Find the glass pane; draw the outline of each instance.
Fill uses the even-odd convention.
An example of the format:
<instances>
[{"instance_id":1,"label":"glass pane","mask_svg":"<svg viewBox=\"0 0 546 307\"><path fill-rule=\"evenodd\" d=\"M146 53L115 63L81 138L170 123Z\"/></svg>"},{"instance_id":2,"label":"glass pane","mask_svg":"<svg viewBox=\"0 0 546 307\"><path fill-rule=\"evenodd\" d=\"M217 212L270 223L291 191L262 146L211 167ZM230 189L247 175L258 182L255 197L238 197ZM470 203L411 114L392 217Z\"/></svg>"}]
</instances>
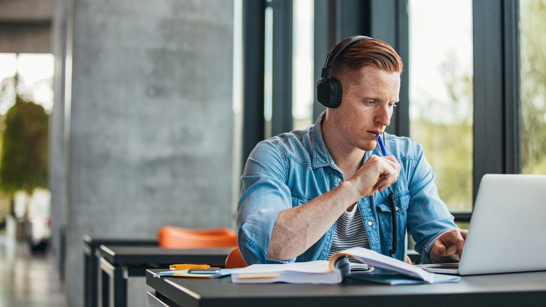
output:
<instances>
[{"instance_id":1,"label":"glass pane","mask_svg":"<svg viewBox=\"0 0 546 307\"><path fill-rule=\"evenodd\" d=\"M472 86L473 65L472 40L472 0L448 0L444 1L428 0L410 0L410 63L411 67L410 80L410 136L424 146L426 156L436 176L435 182L438 187L439 193L451 212L469 212L472 208L472 150L473 146L472 123L473 119Z\"/></svg>"},{"instance_id":2,"label":"glass pane","mask_svg":"<svg viewBox=\"0 0 546 307\"><path fill-rule=\"evenodd\" d=\"M272 105L273 91L272 93L273 85L273 74L272 76L273 68L273 8L269 6L265 10L265 51L264 58L264 112L265 126L264 139L268 139L272 136L271 133Z\"/></svg>"},{"instance_id":3,"label":"glass pane","mask_svg":"<svg viewBox=\"0 0 546 307\"><path fill-rule=\"evenodd\" d=\"M313 46L314 4L313 0L295 0L293 3L293 54L292 96L293 94L292 105L293 129L302 129L312 124L312 107L314 90L313 71Z\"/></svg>"},{"instance_id":4,"label":"glass pane","mask_svg":"<svg viewBox=\"0 0 546 307\"><path fill-rule=\"evenodd\" d=\"M17 71L19 78L17 88L18 93L35 102L42 105L47 113L51 113L53 105L53 88L54 56L51 54L14 54L0 53L0 114L5 114L10 107L15 103L14 78Z\"/></svg>"},{"instance_id":5,"label":"glass pane","mask_svg":"<svg viewBox=\"0 0 546 307\"><path fill-rule=\"evenodd\" d=\"M521 70L521 111L522 121L521 125L522 147L522 173L529 174L546 174L546 69L546 22L546 0L521 0L520 5L520 38Z\"/></svg>"},{"instance_id":6,"label":"glass pane","mask_svg":"<svg viewBox=\"0 0 546 307\"><path fill-rule=\"evenodd\" d=\"M17 69L17 55L12 53L0 53L0 115L4 115L10 107L14 104L15 100L14 82L13 77L15 76ZM3 125L3 118L1 118L2 123ZM3 129L1 125L0 129Z\"/></svg>"}]
</instances>

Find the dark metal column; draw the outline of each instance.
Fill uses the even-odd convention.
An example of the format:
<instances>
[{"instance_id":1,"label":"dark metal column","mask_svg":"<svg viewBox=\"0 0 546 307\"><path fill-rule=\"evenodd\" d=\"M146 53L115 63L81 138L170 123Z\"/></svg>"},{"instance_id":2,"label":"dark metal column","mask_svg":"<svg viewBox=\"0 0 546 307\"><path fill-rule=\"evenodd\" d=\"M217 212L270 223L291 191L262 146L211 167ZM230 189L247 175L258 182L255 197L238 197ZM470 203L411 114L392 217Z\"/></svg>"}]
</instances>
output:
<instances>
[{"instance_id":1,"label":"dark metal column","mask_svg":"<svg viewBox=\"0 0 546 307\"><path fill-rule=\"evenodd\" d=\"M292 107L292 63L293 57L292 42L293 36L292 32L293 16L293 4L292 0L272 0L268 5L273 8L273 68L272 75L273 83L272 106L271 133L272 137L281 133L291 131L293 126Z\"/></svg>"},{"instance_id":2,"label":"dark metal column","mask_svg":"<svg viewBox=\"0 0 546 307\"><path fill-rule=\"evenodd\" d=\"M520 152L519 108L520 104L519 71L519 47L518 16L519 0L505 0L503 1L473 1L474 84L474 143L473 194L475 199L481 179L486 173L519 173L521 169Z\"/></svg>"},{"instance_id":3,"label":"dark metal column","mask_svg":"<svg viewBox=\"0 0 546 307\"><path fill-rule=\"evenodd\" d=\"M396 45L393 46L400 56L404 64L404 70L401 77L400 100L391 120L395 125L394 130L396 135L410 137L410 128L409 107L410 103L409 94L409 87L410 83L409 74L411 68L409 49L409 29L408 0L397 0L396 7Z\"/></svg>"},{"instance_id":4,"label":"dark metal column","mask_svg":"<svg viewBox=\"0 0 546 307\"><path fill-rule=\"evenodd\" d=\"M264 130L265 126L264 113L264 72L265 6L265 0L245 0L243 3L243 50L244 54L243 67L244 76L243 93L243 151L242 149L243 169L249 155L257 143L264 139Z\"/></svg>"},{"instance_id":5,"label":"dark metal column","mask_svg":"<svg viewBox=\"0 0 546 307\"><path fill-rule=\"evenodd\" d=\"M339 1L335 0L315 0L314 7L314 44L313 48L314 60L314 80L315 84L320 80L321 70L324 66L327 55L332 47L335 45L340 34L338 36L337 17L337 8ZM318 102L316 95L316 86L314 89L313 116L313 124L318 117L326 108Z\"/></svg>"},{"instance_id":6,"label":"dark metal column","mask_svg":"<svg viewBox=\"0 0 546 307\"><path fill-rule=\"evenodd\" d=\"M519 0L503 0L503 38L504 50L503 54L504 66L504 117L505 123L504 128L504 148L505 154L504 169L504 173L514 174L521 173L522 164L521 157L521 115L520 110L521 102L520 79L520 60L519 19Z\"/></svg>"}]
</instances>

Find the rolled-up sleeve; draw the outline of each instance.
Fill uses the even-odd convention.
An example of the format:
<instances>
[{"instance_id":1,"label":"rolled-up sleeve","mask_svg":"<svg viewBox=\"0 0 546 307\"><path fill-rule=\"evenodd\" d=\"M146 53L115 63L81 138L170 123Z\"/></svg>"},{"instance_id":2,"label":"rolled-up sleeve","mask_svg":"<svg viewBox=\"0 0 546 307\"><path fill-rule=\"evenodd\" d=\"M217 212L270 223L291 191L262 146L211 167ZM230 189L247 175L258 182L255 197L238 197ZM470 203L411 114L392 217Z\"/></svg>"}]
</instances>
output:
<instances>
[{"instance_id":1,"label":"rolled-up sleeve","mask_svg":"<svg viewBox=\"0 0 546 307\"><path fill-rule=\"evenodd\" d=\"M284 210L292 207L291 192L286 184L287 178L287 162L281 149L275 145L275 141L269 140L259 143L251 153L246 163L244 172L241 178L242 182L241 195L238 206L237 215L237 220L239 247L243 257L248 264L263 263L280 263L293 262L296 258L286 261L279 261L266 258L274 225L279 214Z\"/></svg>"},{"instance_id":2,"label":"rolled-up sleeve","mask_svg":"<svg viewBox=\"0 0 546 307\"><path fill-rule=\"evenodd\" d=\"M415 249L422 257L423 263L430 263L430 250L435 240L445 231L459 228L454 222L454 217L451 215L444 202L440 199L437 188L434 182L434 175L431 167L424 155L422 146L415 142L414 169L409 182L410 200L408 211L408 229L416 243Z\"/></svg>"}]
</instances>

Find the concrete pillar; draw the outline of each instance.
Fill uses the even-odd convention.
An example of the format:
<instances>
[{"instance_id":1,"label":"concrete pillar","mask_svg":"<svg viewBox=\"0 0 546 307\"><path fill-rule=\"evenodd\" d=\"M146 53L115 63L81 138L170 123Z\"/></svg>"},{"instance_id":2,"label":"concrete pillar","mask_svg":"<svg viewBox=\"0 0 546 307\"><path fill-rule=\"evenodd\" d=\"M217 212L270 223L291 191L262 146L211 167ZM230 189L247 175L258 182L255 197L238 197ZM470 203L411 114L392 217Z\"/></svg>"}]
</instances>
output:
<instances>
[{"instance_id":1,"label":"concrete pillar","mask_svg":"<svg viewBox=\"0 0 546 307\"><path fill-rule=\"evenodd\" d=\"M64 121L65 115L64 110L65 68L67 24L67 14L68 0L55 0L55 5L54 16L52 25L53 35L52 47L55 58L54 91L54 98L53 111L50 117L49 176L49 188L51 192L51 250L55 255L60 271L60 275L63 276L62 265L61 232L64 222L66 195L66 173L64 153L65 149L64 142Z\"/></svg>"},{"instance_id":2,"label":"concrete pillar","mask_svg":"<svg viewBox=\"0 0 546 307\"><path fill-rule=\"evenodd\" d=\"M148 1L122 0L73 0L73 10L69 13L67 65L71 69L67 76L67 96L64 109L69 118L69 124L64 127L68 134L67 149L67 259L66 288L68 306L83 306L83 262L82 235L141 238L155 237L157 229L164 225L198 228L231 226L232 147L233 3L229 1L166 0ZM142 292L141 303L146 303Z\"/></svg>"}]
</instances>

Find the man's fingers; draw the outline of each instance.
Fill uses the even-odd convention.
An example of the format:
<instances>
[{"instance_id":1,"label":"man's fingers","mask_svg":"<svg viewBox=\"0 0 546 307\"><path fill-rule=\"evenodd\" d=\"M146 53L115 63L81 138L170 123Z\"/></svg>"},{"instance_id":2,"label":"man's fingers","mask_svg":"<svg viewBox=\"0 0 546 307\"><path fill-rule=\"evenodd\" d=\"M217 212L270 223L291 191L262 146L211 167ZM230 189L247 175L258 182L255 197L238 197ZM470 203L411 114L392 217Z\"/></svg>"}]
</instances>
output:
<instances>
[{"instance_id":1,"label":"man's fingers","mask_svg":"<svg viewBox=\"0 0 546 307\"><path fill-rule=\"evenodd\" d=\"M460 233L464 240L466 240L467 234L468 234L468 230L464 229L462 229L461 228Z\"/></svg>"},{"instance_id":2,"label":"man's fingers","mask_svg":"<svg viewBox=\"0 0 546 307\"><path fill-rule=\"evenodd\" d=\"M383 157L383 160L389 164L394 169L396 173L396 177L398 178L400 174L401 167L400 165L394 156L386 156L388 157Z\"/></svg>"},{"instance_id":3,"label":"man's fingers","mask_svg":"<svg viewBox=\"0 0 546 307\"><path fill-rule=\"evenodd\" d=\"M463 237L462 231L458 230L453 230L446 233L440 237L438 241L442 241L446 245L447 249L446 256L455 254L456 253L460 260L464 247L466 233Z\"/></svg>"},{"instance_id":4,"label":"man's fingers","mask_svg":"<svg viewBox=\"0 0 546 307\"><path fill-rule=\"evenodd\" d=\"M444 256L448 256L452 255L456 253L458 253L458 247L455 245L451 245L450 247L449 245L449 249L448 247L444 255Z\"/></svg>"},{"instance_id":5,"label":"man's fingers","mask_svg":"<svg viewBox=\"0 0 546 307\"><path fill-rule=\"evenodd\" d=\"M446 247L442 244L435 244L437 243L436 241L433 247L434 252L439 256L444 256L446 252Z\"/></svg>"},{"instance_id":6,"label":"man's fingers","mask_svg":"<svg viewBox=\"0 0 546 307\"><path fill-rule=\"evenodd\" d=\"M385 178L383 178L379 180L376 186L377 186L377 190L379 190L381 192L387 188L391 185L387 179Z\"/></svg>"},{"instance_id":7,"label":"man's fingers","mask_svg":"<svg viewBox=\"0 0 546 307\"><path fill-rule=\"evenodd\" d=\"M466 235L463 236L462 232L460 231L459 230L457 237L458 237L455 243L456 243L457 249L457 254L459 257L459 259L461 259L465 241L466 237Z\"/></svg>"},{"instance_id":8,"label":"man's fingers","mask_svg":"<svg viewBox=\"0 0 546 307\"><path fill-rule=\"evenodd\" d=\"M394 157L395 156L381 157L376 155L372 155L368 159L360 168L358 172L354 176L359 178L355 181L358 184L357 188L363 196L370 196L378 190L383 191L396 182L399 176L400 170L400 166Z\"/></svg>"},{"instance_id":9,"label":"man's fingers","mask_svg":"<svg viewBox=\"0 0 546 307\"><path fill-rule=\"evenodd\" d=\"M386 162L383 166L383 176L388 180L389 184L390 185L394 184L397 180L399 175L399 170L397 169L397 165L392 162L387 160L382 161Z\"/></svg>"}]
</instances>

